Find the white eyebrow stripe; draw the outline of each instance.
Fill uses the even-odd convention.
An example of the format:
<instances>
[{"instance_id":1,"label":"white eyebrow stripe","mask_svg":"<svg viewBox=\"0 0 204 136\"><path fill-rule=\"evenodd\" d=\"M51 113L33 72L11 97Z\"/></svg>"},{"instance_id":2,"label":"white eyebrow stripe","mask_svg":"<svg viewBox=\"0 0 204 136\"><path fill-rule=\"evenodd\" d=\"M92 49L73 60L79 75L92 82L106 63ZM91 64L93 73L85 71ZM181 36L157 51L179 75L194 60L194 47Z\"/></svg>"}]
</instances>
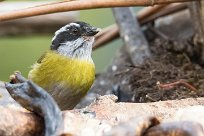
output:
<instances>
[{"instance_id":1,"label":"white eyebrow stripe","mask_svg":"<svg viewBox=\"0 0 204 136\"><path fill-rule=\"evenodd\" d=\"M80 26L80 25L76 23L71 23L69 24L68 24L62 27L58 30L55 32L55 36L52 38L52 42L56 37L56 36L62 32L66 31L68 27L69 28L71 26L81 27Z\"/></svg>"},{"instance_id":2,"label":"white eyebrow stripe","mask_svg":"<svg viewBox=\"0 0 204 136\"><path fill-rule=\"evenodd\" d=\"M71 23L68 25L73 26L80 27L80 25L76 23Z\"/></svg>"},{"instance_id":3,"label":"white eyebrow stripe","mask_svg":"<svg viewBox=\"0 0 204 136\"><path fill-rule=\"evenodd\" d=\"M67 25L63 27L56 31L54 37L53 36L52 41L56 38L56 36L62 32L66 31L66 27Z\"/></svg>"},{"instance_id":4,"label":"white eyebrow stripe","mask_svg":"<svg viewBox=\"0 0 204 136\"><path fill-rule=\"evenodd\" d=\"M68 24L61 28L55 32L55 35L57 35L62 32L67 30L67 28L70 28L68 27L73 26L80 27L80 25L76 23L71 23L69 24Z\"/></svg>"},{"instance_id":5,"label":"white eyebrow stripe","mask_svg":"<svg viewBox=\"0 0 204 136\"><path fill-rule=\"evenodd\" d=\"M55 35L57 35L62 32L66 31L66 27L65 26L61 28L55 32Z\"/></svg>"}]
</instances>

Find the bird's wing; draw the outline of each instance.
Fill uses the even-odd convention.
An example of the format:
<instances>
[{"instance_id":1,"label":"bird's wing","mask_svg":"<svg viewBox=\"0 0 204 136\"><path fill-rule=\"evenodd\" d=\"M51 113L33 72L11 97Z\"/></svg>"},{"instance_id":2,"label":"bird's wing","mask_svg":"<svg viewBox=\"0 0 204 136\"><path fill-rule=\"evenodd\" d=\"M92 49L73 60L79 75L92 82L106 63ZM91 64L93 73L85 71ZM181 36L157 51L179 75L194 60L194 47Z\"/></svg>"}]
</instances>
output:
<instances>
[{"instance_id":1,"label":"bird's wing","mask_svg":"<svg viewBox=\"0 0 204 136\"><path fill-rule=\"evenodd\" d=\"M43 54L37 61L38 64L40 64L43 60L45 57L47 53L46 51L44 54L43 52Z\"/></svg>"}]
</instances>

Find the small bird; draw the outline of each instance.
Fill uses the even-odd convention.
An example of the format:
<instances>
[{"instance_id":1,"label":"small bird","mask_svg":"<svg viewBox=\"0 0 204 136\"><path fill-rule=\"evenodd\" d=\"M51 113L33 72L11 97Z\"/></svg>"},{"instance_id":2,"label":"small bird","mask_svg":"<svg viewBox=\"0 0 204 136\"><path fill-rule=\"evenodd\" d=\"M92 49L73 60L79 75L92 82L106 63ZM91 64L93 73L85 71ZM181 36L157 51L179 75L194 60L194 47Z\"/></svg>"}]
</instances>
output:
<instances>
[{"instance_id":1,"label":"small bird","mask_svg":"<svg viewBox=\"0 0 204 136\"><path fill-rule=\"evenodd\" d=\"M52 39L52 43L49 50L42 55L42 57L33 65L31 70L28 75L28 79L32 80L32 81L40 86L49 92L58 104L61 110L73 109L77 105L93 84L95 77L95 66L91 56L92 52L92 46L94 42L94 36L101 30L86 23L78 21L79 22L74 22L66 25L61 28L55 32L55 36Z\"/></svg>"}]
</instances>

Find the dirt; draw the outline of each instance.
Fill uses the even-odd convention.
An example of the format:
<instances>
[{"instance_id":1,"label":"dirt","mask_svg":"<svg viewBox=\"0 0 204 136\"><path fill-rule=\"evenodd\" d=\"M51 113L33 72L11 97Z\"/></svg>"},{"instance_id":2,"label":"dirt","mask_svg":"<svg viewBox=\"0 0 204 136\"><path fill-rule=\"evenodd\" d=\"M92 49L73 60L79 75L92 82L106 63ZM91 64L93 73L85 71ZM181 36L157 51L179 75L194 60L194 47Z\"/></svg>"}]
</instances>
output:
<instances>
[{"instance_id":1,"label":"dirt","mask_svg":"<svg viewBox=\"0 0 204 136\"><path fill-rule=\"evenodd\" d=\"M193 43L193 34L192 27L189 21L187 26L182 24L186 24L186 21L183 22L179 21L180 22L175 21L175 24L171 24L170 26L158 27L154 29L154 31L148 29L144 31L146 37L150 46L151 53L151 57L146 59L141 65L133 66L130 56L126 50L126 46L122 46L122 48L118 51L110 64L107 68L103 73L98 73L94 84L86 97L80 103L77 108L81 108L87 106L92 102L100 95L113 94L118 97L118 102L134 102L138 103L145 102L153 102L157 101L174 100L189 98L196 98L204 96L204 69L198 64L199 60L199 49ZM162 84L174 83L181 80L184 81L195 88L197 89L194 91L183 84L178 84L168 89L159 88L157 84L159 82ZM181 22L179 29L173 27L177 25ZM165 37L155 32L157 31L161 32Z\"/></svg>"},{"instance_id":2,"label":"dirt","mask_svg":"<svg viewBox=\"0 0 204 136\"><path fill-rule=\"evenodd\" d=\"M151 42L150 45L152 55L151 58L146 59L142 65L134 66L127 67L127 70L117 75L121 78L129 77L128 84L130 85L133 95L133 102L148 102L170 100L180 99L194 97L192 98L203 97L204 95L204 69L197 64L192 62L188 56L184 53L177 53L169 51L164 46L170 46L164 40L157 38ZM181 79L188 83L194 87L195 87L197 91L193 91L192 89L188 88L182 84L175 85L173 88L167 89L162 89L157 86L157 82L160 82L162 84L172 83L181 80Z\"/></svg>"},{"instance_id":3,"label":"dirt","mask_svg":"<svg viewBox=\"0 0 204 136\"><path fill-rule=\"evenodd\" d=\"M115 94L118 98L118 102L137 102L135 103L148 102L162 101L169 100L175 100L187 98L195 98L204 96L204 69L198 64L190 59L187 54L183 53L173 52L171 47L178 47L182 44L177 44L170 42L165 41L162 37L157 36L151 40L148 40L149 42L151 53L151 57L147 59L140 65L132 66L131 61L126 51L124 46L119 50L112 62L108 67L106 71L97 75L95 82L92 88L89 92L87 96L77 105L77 108L81 108L85 107L90 104L100 95ZM164 84L173 83L181 80L182 80L195 88L197 89L194 91L183 84L176 85L170 89L165 89L157 87L157 82Z\"/></svg>"}]
</instances>

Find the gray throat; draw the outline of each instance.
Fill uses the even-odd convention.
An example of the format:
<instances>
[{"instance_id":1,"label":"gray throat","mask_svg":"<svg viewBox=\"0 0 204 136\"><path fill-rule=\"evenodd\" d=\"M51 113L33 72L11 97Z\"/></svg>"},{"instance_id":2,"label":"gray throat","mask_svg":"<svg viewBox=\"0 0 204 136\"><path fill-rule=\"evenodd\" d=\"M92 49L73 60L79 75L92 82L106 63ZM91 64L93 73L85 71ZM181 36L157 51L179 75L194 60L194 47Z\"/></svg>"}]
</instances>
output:
<instances>
[{"instance_id":1,"label":"gray throat","mask_svg":"<svg viewBox=\"0 0 204 136\"><path fill-rule=\"evenodd\" d=\"M73 58L88 60L92 60L91 56L92 50L92 46L94 41L94 37L90 37L89 39L86 39L82 37L79 38L73 41L69 41L64 43L60 43L60 45L57 49L57 52L62 55Z\"/></svg>"}]
</instances>

